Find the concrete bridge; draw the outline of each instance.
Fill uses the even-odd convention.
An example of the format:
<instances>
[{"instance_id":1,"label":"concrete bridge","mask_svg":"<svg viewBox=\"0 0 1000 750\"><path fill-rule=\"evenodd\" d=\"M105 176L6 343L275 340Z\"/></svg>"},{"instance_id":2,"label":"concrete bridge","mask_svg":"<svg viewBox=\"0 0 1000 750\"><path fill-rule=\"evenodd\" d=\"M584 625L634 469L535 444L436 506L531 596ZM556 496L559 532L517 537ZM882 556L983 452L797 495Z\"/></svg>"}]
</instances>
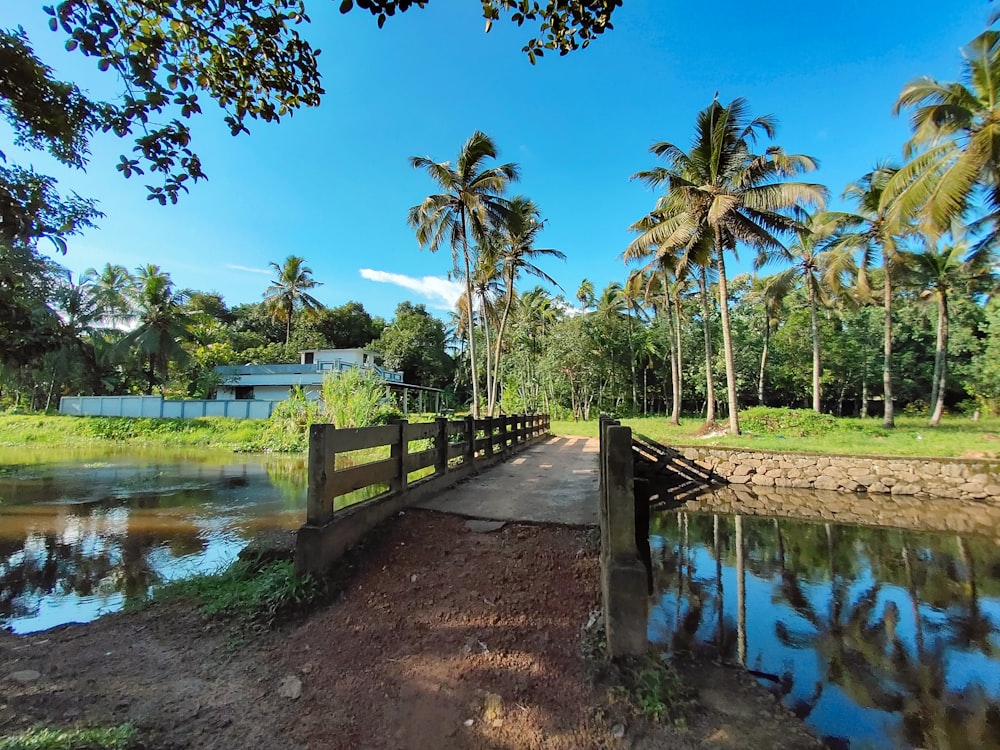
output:
<instances>
[{"instance_id":1,"label":"concrete bridge","mask_svg":"<svg viewBox=\"0 0 1000 750\"><path fill-rule=\"evenodd\" d=\"M538 442L507 462L497 465L472 480L453 487L428 500L417 503L417 507L475 518L496 521L551 523L576 526L596 526L598 522L598 443L597 439L578 437L550 437Z\"/></svg>"}]
</instances>

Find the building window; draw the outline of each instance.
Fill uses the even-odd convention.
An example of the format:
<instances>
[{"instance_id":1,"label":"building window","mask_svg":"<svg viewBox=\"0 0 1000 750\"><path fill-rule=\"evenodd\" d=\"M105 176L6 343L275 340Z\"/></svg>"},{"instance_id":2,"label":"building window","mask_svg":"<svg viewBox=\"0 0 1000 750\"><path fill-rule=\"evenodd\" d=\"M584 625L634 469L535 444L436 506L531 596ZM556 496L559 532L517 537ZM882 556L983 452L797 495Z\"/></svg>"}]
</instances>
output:
<instances>
[{"instance_id":1,"label":"building window","mask_svg":"<svg viewBox=\"0 0 1000 750\"><path fill-rule=\"evenodd\" d=\"M314 358L316 353L309 351L303 353L303 364L314 364Z\"/></svg>"},{"instance_id":2,"label":"building window","mask_svg":"<svg viewBox=\"0 0 1000 750\"><path fill-rule=\"evenodd\" d=\"M254 386L237 386L234 388L235 394L235 399L240 400L254 400Z\"/></svg>"}]
</instances>

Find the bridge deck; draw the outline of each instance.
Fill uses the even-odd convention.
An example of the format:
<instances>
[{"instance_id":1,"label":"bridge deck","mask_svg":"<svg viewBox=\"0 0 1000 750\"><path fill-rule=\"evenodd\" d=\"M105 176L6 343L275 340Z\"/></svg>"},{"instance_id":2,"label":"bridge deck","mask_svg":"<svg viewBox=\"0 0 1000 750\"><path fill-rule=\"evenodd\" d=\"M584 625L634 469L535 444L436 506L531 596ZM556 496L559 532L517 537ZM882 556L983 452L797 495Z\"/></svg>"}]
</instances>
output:
<instances>
[{"instance_id":1,"label":"bridge deck","mask_svg":"<svg viewBox=\"0 0 1000 750\"><path fill-rule=\"evenodd\" d=\"M481 519L551 523L578 526L596 526L598 521L598 443L596 439L580 437L552 437L518 454L512 459L499 464L474 478L421 503L417 507Z\"/></svg>"}]
</instances>

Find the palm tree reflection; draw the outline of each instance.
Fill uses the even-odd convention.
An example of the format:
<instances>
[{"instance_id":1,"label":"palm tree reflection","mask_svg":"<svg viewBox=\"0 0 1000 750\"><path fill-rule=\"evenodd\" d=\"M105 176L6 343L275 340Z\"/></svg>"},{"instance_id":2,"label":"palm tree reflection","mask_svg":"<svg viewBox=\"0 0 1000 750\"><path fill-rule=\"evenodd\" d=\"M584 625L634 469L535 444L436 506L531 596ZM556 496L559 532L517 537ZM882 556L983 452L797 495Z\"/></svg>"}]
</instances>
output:
<instances>
[{"instance_id":1,"label":"palm tree reflection","mask_svg":"<svg viewBox=\"0 0 1000 750\"><path fill-rule=\"evenodd\" d=\"M743 665L783 675L774 689L801 718L828 723L817 727L823 734L848 737L857 727L881 715L882 737L874 741L884 747L967 748L1000 747L1000 665L998 659L996 613L1000 611L1000 551L991 540L898 532L893 530L743 517L682 513L654 520L654 533L661 535L660 616L672 626L665 643L673 650L710 648L722 661L734 657ZM814 665L798 656L805 650L816 654ZM722 586L728 574L735 577L735 590ZM838 709L814 710L827 700ZM858 712L855 717L839 708L846 704ZM726 534L730 522L735 535L729 545ZM724 616L735 607L735 624ZM770 631L773 638L754 635Z\"/></svg>"}]
</instances>

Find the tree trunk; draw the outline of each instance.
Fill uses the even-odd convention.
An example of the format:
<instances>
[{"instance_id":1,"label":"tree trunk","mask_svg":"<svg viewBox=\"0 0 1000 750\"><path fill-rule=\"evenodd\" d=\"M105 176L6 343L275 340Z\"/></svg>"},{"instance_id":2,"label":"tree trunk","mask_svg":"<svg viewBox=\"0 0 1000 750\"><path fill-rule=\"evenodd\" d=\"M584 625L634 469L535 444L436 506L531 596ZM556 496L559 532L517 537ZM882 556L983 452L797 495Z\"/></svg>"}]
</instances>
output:
<instances>
[{"instance_id":1,"label":"tree trunk","mask_svg":"<svg viewBox=\"0 0 1000 750\"><path fill-rule=\"evenodd\" d=\"M672 299L673 319L670 328L670 333L674 340L673 348L675 352L675 366L672 371L672 387L674 400L672 406L672 410L670 424L675 425L680 425L680 417L682 394L682 375L683 359L681 329L681 320L680 301L679 297ZM668 308L668 322L670 322L670 308Z\"/></svg>"},{"instance_id":2,"label":"tree trunk","mask_svg":"<svg viewBox=\"0 0 1000 750\"><path fill-rule=\"evenodd\" d=\"M758 405L764 406L764 383L766 363L768 357L769 349L770 328L771 326L769 317L765 311L765 328L763 336L763 344L759 370L757 396L758 398Z\"/></svg>"},{"instance_id":3,"label":"tree trunk","mask_svg":"<svg viewBox=\"0 0 1000 750\"><path fill-rule=\"evenodd\" d=\"M820 373L821 369L819 331L815 291L810 278L806 278L809 299L813 356L812 388L813 392L812 399L812 409L818 414L822 412L821 401Z\"/></svg>"},{"instance_id":4,"label":"tree trunk","mask_svg":"<svg viewBox=\"0 0 1000 750\"><path fill-rule=\"evenodd\" d=\"M634 339L631 302L629 299L627 312L628 318L629 354L630 360L631 382L632 408L633 415L638 410L636 366L636 357L634 349Z\"/></svg>"},{"instance_id":5,"label":"tree trunk","mask_svg":"<svg viewBox=\"0 0 1000 750\"><path fill-rule=\"evenodd\" d=\"M711 424L715 422L715 404L716 400L714 386L712 335L710 321L710 312L707 273L706 269L702 266L699 283L703 320L703 332L705 344L706 370L706 412L705 419L706 423Z\"/></svg>"},{"instance_id":6,"label":"tree trunk","mask_svg":"<svg viewBox=\"0 0 1000 750\"><path fill-rule=\"evenodd\" d=\"M482 323L486 356L485 368L486 372L487 406L487 416L492 417L493 413L494 405L492 401L492 395L494 391L491 366L492 356L491 343L487 310L487 302L485 289L481 295Z\"/></svg>"},{"instance_id":7,"label":"tree trunk","mask_svg":"<svg viewBox=\"0 0 1000 750\"><path fill-rule=\"evenodd\" d=\"M719 297L721 321L722 325L727 384L727 393L729 404L729 417L730 435L740 435L740 430L738 414L739 407L736 388L736 377L728 305L728 286L725 270L724 251L721 235L717 228L715 240L717 254L716 259L719 276Z\"/></svg>"},{"instance_id":8,"label":"tree trunk","mask_svg":"<svg viewBox=\"0 0 1000 750\"><path fill-rule=\"evenodd\" d=\"M947 351L949 334L948 305L946 293L942 290L939 295L938 314L938 323L935 362L935 369L936 379L934 385L936 392L936 398L932 398L933 410L929 426L938 426L942 417L943 413L947 374Z\"/></svg>"},{"instance_id":9,"label":"tree trunk","mask_svg":"<svg viewBox=\"0 0 1000 750\"><path fill-rule=\"evenodd\" d=\"M467 237L465 212L463 207L461 211L461 218L463 257L465 272L467 308L467 317L469 337L470 373L472 384L472 414L475 420L479 418L479 396L474 325L474 299L472 290L471 269Z\"/></svg>"},{"instance_id":10,"label":"tree trunk","mask_svg":"<svg viewBox=\"0 0 1000 750\"><path fill-rule=\"evenodd\" d=\"M507 290L504 309L499 326L495 348L494 358L493 389L490 395L490 414L492 415L494 406L498 399L498 390L499 368L502 343L509 314L513 300L513 294L514 278L508 279Z\"/></svg>"},{"instance_id":11,"label":"tree trunk","mask_svg":"<svg viewBox=\"0 0 1000 750\"><path fill-rule=\"evenodd\" d=\"M644 366L643 371L643 416L648 416L648 367Z\"/></svg>"},{"instance_id":12,"label":"tree trunk","mask_svg":"<svg viewBox=\"0 0 1000 750\"><path fill-rule=\"evenodd\" d=\"M672 404L671 405L671 418L670 423L674 425L679 424L678 416L679 410L677 406L679 394L678 391L678 374L679 370L678 355L676 351L676 341L674 335L674 326L673 304L669 295L666 295L668 335L668 344L670 364ZM664 285L666 286L666 274L664 274Z\"/></svg>"},{"instance_id":13,"label":"tree trunk","mask_svg":"<svg viewBox=\"0 0 1000 750\"><path fill-rule=\"evenodd\" d=\"M862 346L862 382L861 395L860 418L865 420L868 416L868 405L869 399L867 370L868 362L868 324L869 322L867 314L865 314L865 328Z\"/></svg>"},{"instance_id":14,"label":"tree trunk","mask_svg":"<svg viewBox=\"0 0 1000 750\"><path fill-rule=\"evenodd\" d=\"M885 428L894 428L894 410L891 369L892 343L891 309L892 305L891 274L892 264L886 254L884 264L884 308L885 312L884 333L884 356L883 379L884 415L883 424Z\"/></svg>"}]
</instances>

